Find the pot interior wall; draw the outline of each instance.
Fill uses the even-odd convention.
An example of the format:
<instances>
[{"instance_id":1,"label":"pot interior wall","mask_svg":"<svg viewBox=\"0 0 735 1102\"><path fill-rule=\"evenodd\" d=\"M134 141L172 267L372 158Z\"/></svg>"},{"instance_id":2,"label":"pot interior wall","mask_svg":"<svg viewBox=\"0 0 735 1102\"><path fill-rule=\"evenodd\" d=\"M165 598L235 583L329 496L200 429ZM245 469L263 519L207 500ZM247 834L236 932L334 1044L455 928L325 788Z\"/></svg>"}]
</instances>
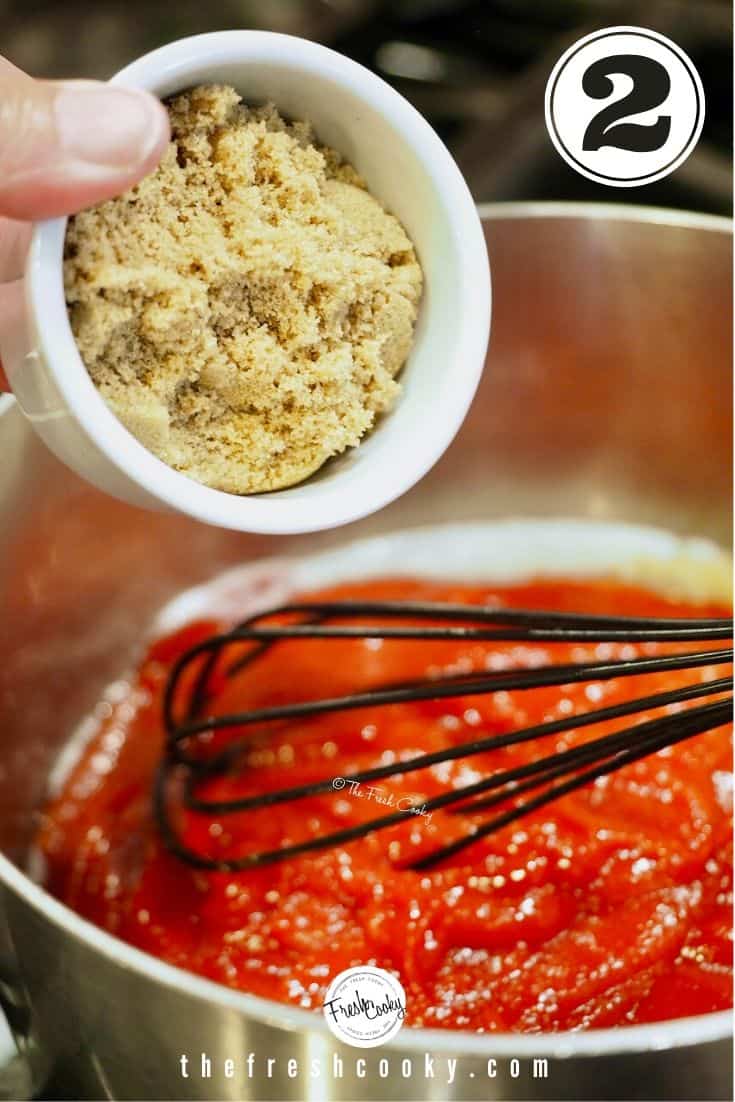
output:
<instances>
[{"instance_id":1,"label":"pot interior wall","mask_svg":"<svg viewBox=\"0 0 735 1102\"><path fill-rule=\"evenodd\" d=\"M127 667L154 612L174 593L237 562L340 542L377 531L447 520L560 515L649 523L728 542L731 492L731 240L728 232L599 213L581 217L499 217L500 207L485 222L494 283L493 333L485 376L468 420L449 452L416 489L378 515L339 531L296 540L255 537L209 529L181 517L137 511L105 497L80 482L48 454L14 408L0 418L3 462L0 474L1 551L0 576L0 848L21 861L54 757L102 687Z\"/></svg>"}]
</instances>

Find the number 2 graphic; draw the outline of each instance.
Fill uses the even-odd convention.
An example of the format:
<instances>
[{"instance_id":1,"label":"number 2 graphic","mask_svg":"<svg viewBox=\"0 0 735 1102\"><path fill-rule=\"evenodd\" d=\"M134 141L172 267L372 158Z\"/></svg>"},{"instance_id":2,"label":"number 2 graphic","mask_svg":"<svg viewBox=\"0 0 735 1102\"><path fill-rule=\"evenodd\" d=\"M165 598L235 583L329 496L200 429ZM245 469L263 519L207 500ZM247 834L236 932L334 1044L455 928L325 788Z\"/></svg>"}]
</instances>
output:
<instances>
[{"instance_id":1,"label":"number 2 graphic","mask_svg":"<svg viewBox=\"0 0 735 1102\"><path fill-rule=\"evenodd\" d=\"M666 68L655 59L642 55L623 54L597 60L588 67L582 79L583 91L592 98L605 99L613 93L614 86L610 76L614 74L625 74L633 79L634 85L628 94L599 111L588 124L583 140L583 150L600 150L604 145L633 152L652 152L661 148L668 139L671 128L671 115L660 115L654 124L646 124L627 122L614 125L619 119L653 109L664 103L670 91L671 81Z\"/></svg>"}]
</instances>

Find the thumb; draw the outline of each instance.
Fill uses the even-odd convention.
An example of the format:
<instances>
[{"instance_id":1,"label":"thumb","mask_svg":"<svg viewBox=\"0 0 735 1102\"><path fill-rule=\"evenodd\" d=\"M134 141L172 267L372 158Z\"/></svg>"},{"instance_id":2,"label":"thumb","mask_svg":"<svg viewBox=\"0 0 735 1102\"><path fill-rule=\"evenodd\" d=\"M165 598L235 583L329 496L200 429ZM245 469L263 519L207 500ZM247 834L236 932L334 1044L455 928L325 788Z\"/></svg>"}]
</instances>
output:
<instances>
[{"instance_id":1,"label":"thumb","mask_svg":"<svg viewBox=\"0 0 735 1102\"><path fill-rule=\"evenodd\" d=\"M149 93L93 81L38 82L0 58L0 215L21 220L35 220L72 213L126 190L155 167L163 153L169 136L167 113L160 102Z\"/></svg>"}]
</instances>

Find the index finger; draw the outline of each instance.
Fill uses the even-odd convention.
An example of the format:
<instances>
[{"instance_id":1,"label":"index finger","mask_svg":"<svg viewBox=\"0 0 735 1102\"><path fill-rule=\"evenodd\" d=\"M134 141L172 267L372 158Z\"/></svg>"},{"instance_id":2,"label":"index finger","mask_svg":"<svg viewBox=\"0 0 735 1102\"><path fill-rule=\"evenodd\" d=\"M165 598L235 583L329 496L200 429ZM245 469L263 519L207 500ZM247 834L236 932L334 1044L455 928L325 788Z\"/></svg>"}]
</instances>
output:
<instances>
[{"instance_id":1,"label":"index finger","mask_svg":"<svg viewBox=\"0 0 735 1102\"><path fill-rule=\"evenodd\" d=\"M2 285L13 282L22 276L32 229L30 224L9 219L0 218L0 298L9 298L9 295L2 295ZM10 387L0 357L0 392L9 391ZM7 309L0 308L0 328L10 324Z\"/></svg>"}]
</instances>

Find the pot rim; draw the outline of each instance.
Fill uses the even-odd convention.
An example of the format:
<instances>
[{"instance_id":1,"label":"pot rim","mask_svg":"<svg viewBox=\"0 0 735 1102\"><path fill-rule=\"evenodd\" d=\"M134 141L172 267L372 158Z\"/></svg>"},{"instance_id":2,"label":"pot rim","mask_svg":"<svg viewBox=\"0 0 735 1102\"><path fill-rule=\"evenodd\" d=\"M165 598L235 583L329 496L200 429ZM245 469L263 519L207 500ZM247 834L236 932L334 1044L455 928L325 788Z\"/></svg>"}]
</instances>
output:
<instances>
[{"instance_id":1,"label":"pot rim","mask_svg":"<svg viewBox=\"0 0 735 1102\"><path fill-rule=\"evenodd\" d=\"M676 1020L595 1030L539 1034L504 1033L482 1034L445 1030L410 1029L400 1033L387 1045L386 1050L481 1057L534 1057L563 1058L664 1050L727 1039L732 1031L732 1011L725 1010ZM46 892L0 852L0 883L48 920L59 926L68 936L87 945L122 968L203 1002L210 1002L274 1028L329 1037L325 1017L251 994L234 990L164 962L124 942L86 920ZM527 218L585 218L595 221L631 221L731 234L734 226L730 218L695 212L612 203L546 202L479 203L478 208L482 221ZM0 395L0 421L16 403Z\"/></svg>"},{"instance_id":2,"label":"pot rim","mask_svg":"<svg viewBox=\"0 0 735 1102\"><path fill-rule=\"evenodd\" d=\"M596 220L643 222L653 225L660 225L733 234L733 219L724 216L690 210L621 203L531 200L510 202L484 202L477 205L478 212L482 221L530 218L574 218Z\"/></svg>"}]
</instances>

